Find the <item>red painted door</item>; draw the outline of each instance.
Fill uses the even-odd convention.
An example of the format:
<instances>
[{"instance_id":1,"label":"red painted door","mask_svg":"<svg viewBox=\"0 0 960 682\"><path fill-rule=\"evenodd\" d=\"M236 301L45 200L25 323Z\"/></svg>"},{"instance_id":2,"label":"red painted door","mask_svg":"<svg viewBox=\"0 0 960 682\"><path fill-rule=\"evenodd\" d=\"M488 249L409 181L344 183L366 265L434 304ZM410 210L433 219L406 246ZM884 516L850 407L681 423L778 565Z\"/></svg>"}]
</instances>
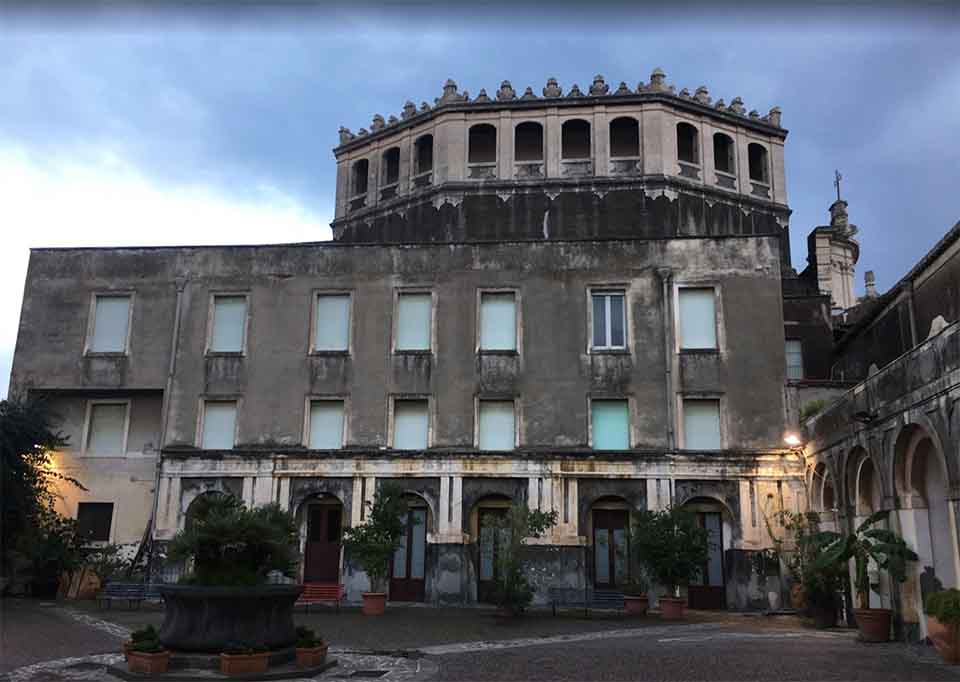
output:
<instances>
[{"instance_id":1,"label":"red painted door","mask_svg":"<svg viewBox=\"0 0 960 682\"><path fill-rule=\"evenodd\" d=\"M342 525L342 507L331 505L313 505L308 508L308 519L304 574L304 582L321 582L340 583L340 560Z\"/></svg>"}]
</instances>

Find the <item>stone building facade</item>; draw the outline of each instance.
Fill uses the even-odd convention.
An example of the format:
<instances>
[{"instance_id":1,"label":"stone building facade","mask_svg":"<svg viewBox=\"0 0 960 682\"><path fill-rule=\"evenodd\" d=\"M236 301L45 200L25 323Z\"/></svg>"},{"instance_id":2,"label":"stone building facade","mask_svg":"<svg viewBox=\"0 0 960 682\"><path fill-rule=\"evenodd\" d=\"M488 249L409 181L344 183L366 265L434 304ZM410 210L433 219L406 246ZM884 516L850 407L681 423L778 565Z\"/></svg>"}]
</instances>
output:
<instances>
[{"instance_id":1,"label":"stone building facade","mask_svg":"<svg viewBox=\"0 0 960 682\"><path fill-rule=\"evenodd\" d=\"M364 521L365 504L386 481L400 483L411 499L408 536L394 562L391 598L442 604L486 601L496 567L489 519L515 500L558 513L558 524L531 549L538 601L550 586L618 588L634 569L618 558L627 545L630 511L685 504L711 532L714 547L701 584L689 589L693 607L763 608L784 586L754 571L753 555L770 545L765 519L780 509L801 510L806 504L803 462L783 445L786 412L783 280L791 271L780 111L746 112L741 100L713 102L705 88L677 93L658 69L646 84L610 88L599 75L585 92L549 81L540 94L515 92L509 83L472 99L449 80L433 106L406 104L400 117L375 117L370 130L340 132L333 242L271 246L78 249L36 249L31 254L11 388L52 396L72 444L59 457L91 490L64 500L67 513L97 517L98 541L168 540L183 526L198 495L228 492L253 505L276 501L296 514L301 527L303 581L342 582L355 600L368 584L339 545L343 527Z\"/></svg>"}]
</instances>

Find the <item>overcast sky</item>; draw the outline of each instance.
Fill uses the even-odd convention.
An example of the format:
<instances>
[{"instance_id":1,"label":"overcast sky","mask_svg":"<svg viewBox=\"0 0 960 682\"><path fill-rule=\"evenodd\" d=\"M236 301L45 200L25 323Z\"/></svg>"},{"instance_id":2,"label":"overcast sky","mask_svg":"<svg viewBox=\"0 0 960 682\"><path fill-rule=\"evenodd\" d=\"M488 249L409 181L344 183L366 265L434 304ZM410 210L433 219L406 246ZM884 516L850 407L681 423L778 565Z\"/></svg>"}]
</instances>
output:
<instances>
[{"instance_id":1,"label":"overcast sky","mask_svg":"<svg viewBox=\"0 0 960 682\"><path fill-rule=\"evenodd\" d=\"M679 15L660 14L646 5L566 4L549 15L522 2L483 5L485 14L451 13L425 2L409 3L403 8L293 9L283 12L208 10L204 15L148 14L131 5L120 11L59 14L54 4L34 13L0 2L0 398L6 394L29 248L39 246L258 243L330 239L337 127L369 127L372 114L398 114L405 99L433 101L448 76L475 96L482 87L491 93L507 78L519 93L530 84L538 94L548 77L556 77L565 90L577 82L583 90L598 72L614 87L622 80L634 87L659 65L678 89L707 85L713 98L741 96L749 110L781 106L787 138L786 161L794 266L804 268L806 232L827 220L827 208L834 198L833 171L840 168L851 221L859 225L862 250L856 283L861 290L863 270L874 269L880 290L889 287L960 218L960 16L954 4L914 4L909 12L890 4L881 11L818 4L814 14L780 10L775 2L712 16L706 6L689 6Z\"/></svg>"}]
</instances>

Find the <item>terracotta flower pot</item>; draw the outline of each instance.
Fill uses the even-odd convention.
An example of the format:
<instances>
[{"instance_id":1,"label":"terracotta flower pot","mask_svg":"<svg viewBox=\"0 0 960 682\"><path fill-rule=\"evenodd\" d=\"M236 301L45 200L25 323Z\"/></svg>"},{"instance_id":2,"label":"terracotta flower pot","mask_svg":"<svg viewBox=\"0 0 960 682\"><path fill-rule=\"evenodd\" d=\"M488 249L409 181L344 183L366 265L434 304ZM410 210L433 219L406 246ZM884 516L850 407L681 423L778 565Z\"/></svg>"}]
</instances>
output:
<instances>
[{"instance_id":1,"label":"terracotta flower pot","mask_svg":"<svg viewBox=\"0 0 960 682\"><path fill-rule=\"evenodd\" d=\"M229 675L249 675L267 672L268 667L270 652L260 652L251 654L234 654L220 653L220 670L222 674Z\"/></svg>"},{"instance_id":2,"label":"terracotta flower pot","mask_svg":"<svg viewBox=\"0 0 960 682\"><path fill-rule=\"evenodd\" d=\"M129 654L132 649L133 644L132 640L127 640L122 643L122 648L125 660L129 660Z\"/></svg>"},{"instance_id":3,"label":"terracotta flower pot","mask_svg":"<svg viewBox=\"0 0 960 682\"><path fill-rule=\"evenodd\" d=\"M625 595L624 598L625 609L626 613L633 615L646 615L649 607L649 599L647 596L633 595Z\"/></svg>"},{"instance_id":4,"label":"terracotta flower pot","mask_svg":"<svg viewBox=\"0 0 960 682\"><path fill-rule=\"evenodd\" d=\"M170 653L166 651L155 653L138 652L132 649L126 653L129 672L150 675L158 675L166 673L168 669Z\"/></svg>"},{"instance_id":5,"label":"terracotta flower pot","mask_svg":"<svg viewBox=\"0 0 960 682\"><path fill-rule=\"evenodd\" d=\"M369 616L375 616L382 615L385 611L387 594L383 593L375 593L369 592L362 594L362 614Z\"/></svg>"},{"instance_id":6,"label":"terracotta flower pot","mask_svg":"<svg viewBox=\"0 0 960 682\"><path fill-rule=\"evenodd\" d=\"M885 642L889 641L892 612L888 609L854 609L854 613L858 627L861 641L868 642Z\"/></svg>"},{"instance_id":7,"label":"terracotta flower pot","mask_svg":"<svg viewBox=\"0 0 960 682\"><path fill-rule=\"evenodd\" d=\"M960 626L944 624L933 616L927 616L927 623L928 635L945 664L956 665L960 662Z\"/></svg>"},{"instance_id":8,"label":"terracotta flower pot","mask_svg":"<svg viewBox=\"0 0 960 682\"><path fill-rule=\"evenodd\" d=\"M806 606L806 592L802 583L794 583L790 589L790 600L792 608L798 611L803 610Z\"/></svg>"},{"instance_id":9,"label":"terracotta flower pot","mask_svg":"<svg viewBox=\"0 0 960 682\"><path fill-rule=\"evenodd\" d=\"M662 618L669 620L678 620L683 619L685 611L685 600L681 598L665 597L661 597L659 601Z\"/></svg>"},{"instance_id":10,"label":"terracotta flower pot","mask_svg":"<svg viewBox=\"0 0 960 682\"><path fill-rule=\"evenodd\" d=\"M313 668L322 666L325 662L328 649L328 644L322 644L315 647L306 648L296 647L296 663L299 668Z\"/></svg>"}]
</instances>

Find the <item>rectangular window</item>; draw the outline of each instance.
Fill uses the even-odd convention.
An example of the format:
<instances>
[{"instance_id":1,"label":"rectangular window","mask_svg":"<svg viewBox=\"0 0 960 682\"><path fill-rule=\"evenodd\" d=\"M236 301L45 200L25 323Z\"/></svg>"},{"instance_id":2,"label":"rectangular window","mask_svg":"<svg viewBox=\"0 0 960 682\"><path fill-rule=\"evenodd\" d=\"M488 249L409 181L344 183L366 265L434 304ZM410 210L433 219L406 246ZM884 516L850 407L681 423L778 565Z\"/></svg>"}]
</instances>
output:
<instances>
[{"instance_id":1,"label":"rectangular window","mask_svg":"<svg viewBox=\"0 0 960 682\"><path fill-rule=\"evenodd\" d=\"M87 542L109 542L113 511L113 503L89 502L79 502L77 516L77 534Z\"/></svg>"},{"instance_id":2,"label":"rectangular window","mask_svg":"<svg viewBox=\"0 0 960 682\"><path fill-rule=\"evenodd\" d=\"M516 302L514 293L491 293L481 293L480 328L480 349L485 350L516 350L516 338L517 334L516 319Z\"/></svg>"},{"instance_id":3,"label":"rectangular window","mask_svg":"<svg viewBox=\"0 0 960 682\"><path fill-rule=\"evenodd\" d=\"M85 454L93 456L111 456L115 457L124 456L126 429L127 405L123 403L93 403L90 407Z\"/></svg>"},{"instance_id":4,"label":"rectangular window","mask_svg":"<svg viewBox=\"0 0 960 682\"><path fill-rule=\"evenodd\" d=\"M786 362L787 378L791 380L802 380L804 377L804 372L802 348L802 341L789 339L786 342Z\"/></svg>"},{"instance_id":5,"label":"rectangular window","mask_svg":"<svg viewBox=\"0 0 960 682\"><path fill-rule=\"evenodd\" d=\"M322 294L317 296L315 315L314 346L314 351L348 351L350 316L350 296L346 294L340 294L334 295Z\"/></svg>"},{"instance_id":6,"label":"rectangular window","mask_svg":"<svg viewBox=\"0 0 960 682\"><path fill-rule=\"evenodd\" d=\"M130 315L130 295L97 295L95 299L93 324L89 346L89 351L95 353L125 353L127 349L128 332Z\"/></svg>"},{"instance_id":7,"label":"rectangular window","mask_svg":"<svg viewBox=\"0 0 960 682\"><path fill-rule=\"evenodd\" d=\"M515 416L515 405L513 401L488 400L480 400L479 404L478 445L480 450L498 450L502 451L513 450L515 446L516 423Z\"/></svg>"},{"instance_id":8,"label":"rectangular window","mask_svg":"<svg viewBox=\"0 0 960 682\"><path fill-rule=\"evenodd\" d=\"M397 306L396 341L395 347L397 351L418 350L431 350L431 314L432 298L429 293L399 294Z\"/></svg>"},{"instance_id":9,"label":"rectangular window","mask_svg":"<svg viewBox=\"0 0 960 682\"><path fill-rule=\"evenodd\" d=\"M716 450L721 449L720 417L720 405L719 400L711 399L684 399L683 404L684 449L705 450Z\"/></svg>"},{"instance_id":10,"label":"rectangular window","mask_svg":"<svg viewBox=\"0 0 960 682\"><path fill-rule=\"evenodd\" d=\"M310 449L339 449L343 446L344 424L344 402L340 400L315 400L310 403L309 444Z\"/></svg>"},{"instance_id":11,"label":"rectangular window","mask_svg":"<svg viewBox=\"0 0 960 682\"><path fill-rule=\"evenodd\" d=\"M624 450L630 448L629 424L629 405L627 400L591 400L591 421L592 445L593 449L612 450Z\"/></svg>"},{"instance_id":12,"label":"rectangular window","mask_svg":"<svg viewBox=\"0 0 960 682\"><path fill-rule=\"evenodd\" d=\"M717 343L715 301L715 292L713 288L680 288L679 293L679 326L680 348L685 349L717 349Z\"/></svg>"},{"instance_id":13,"label":"rectangular window","mask_svg":"<svg viewBox=\"0 0 960 682\"><path fill-rule=\"evenodd\" d=\"M202 428L201 445L202 449L221 450L232 449L235 444L237 401L206 401L204 405L203 424Z\"/></svg>"},{"instance_id":14,"label":"rectangular window","mask_svg":"<svg viewBox=\"0 0 960 682\"><path fill-rule=\"evenodd\" d=\"M244 349L244 343L247 309L247 300L245 296L240 295L214 296L212 329L210 341L210 351L221 353L242 353Z\"/></svg>"},{"instance_id":15,"label":"rectangular window","mask_svg":"<svg viewBox=\"0 0 960 682\"><path fill-rule=\"evenodd\" d=\"M422 450L428 448L428 401L421 399L416 400L394 400L394 420L393 447L397 449L416 450Z\"/></svg>"},{"instance_id":16,"label":"rectangular window","mask_svg":"<svg viewBox=\"0 0 960 682\"><path fill-rule=\"evenodd\" d=\"M626 347L625 332L625 296L623 291L592 292L592 347L596 349L622 349Z\"/></svg>"}]
</instances>

